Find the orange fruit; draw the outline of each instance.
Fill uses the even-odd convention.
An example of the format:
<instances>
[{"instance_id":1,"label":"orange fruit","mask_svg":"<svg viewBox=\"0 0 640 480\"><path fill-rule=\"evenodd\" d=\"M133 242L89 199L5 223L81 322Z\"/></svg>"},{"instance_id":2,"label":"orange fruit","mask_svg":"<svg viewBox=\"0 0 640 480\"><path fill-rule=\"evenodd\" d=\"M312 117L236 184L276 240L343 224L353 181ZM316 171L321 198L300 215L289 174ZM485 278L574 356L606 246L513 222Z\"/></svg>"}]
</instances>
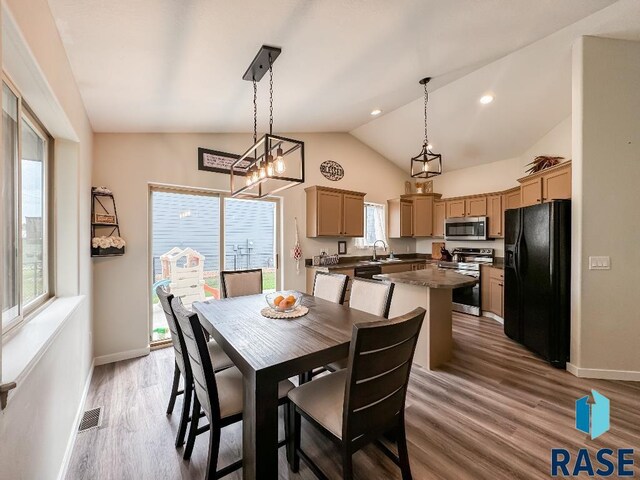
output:
<instances>
[{"instance_id":1,"label":"orange fruit","mask_svg":"<svg viewBox=\"0 0 640 480\"><path fill-rule=\"evenodd\" d=\"M279 306L279 305L284 299L285 298L281 295L278 295L273 301L274 305Z\"/></svg>"},{"instance_id":2,"label":"orange fruit","mask_svg":"<svg viewBox=\"0 0 640 480\"><path fill-rule=\"evenodd\" d=\"M296 300L295 296L291 295L289 295L286 299L289 304L291 305L295 304Z\"/></svg>"},{"instance_id":3,"label":"orange fruit","mask_svg":"<svg viewBox=\"0 0 640 480\"><path fill-rule=\"evenodd\" d=\"M289 308L290 305L289 304L286 299L283 298L278 304L277 304L279 308L284 310Z\"/></svg>"}]
</instances>

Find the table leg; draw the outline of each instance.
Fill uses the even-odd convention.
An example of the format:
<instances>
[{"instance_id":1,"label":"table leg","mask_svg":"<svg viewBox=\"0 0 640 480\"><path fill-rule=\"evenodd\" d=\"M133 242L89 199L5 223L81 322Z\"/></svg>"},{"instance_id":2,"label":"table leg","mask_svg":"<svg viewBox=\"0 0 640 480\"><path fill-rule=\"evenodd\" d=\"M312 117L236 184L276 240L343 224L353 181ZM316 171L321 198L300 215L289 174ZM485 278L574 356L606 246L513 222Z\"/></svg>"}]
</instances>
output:
<instances>
[{"instance_id":1,"label":"table leg","mask_svg":"<svg viewBox=\"0 0 640 480\"><path fill-rule=\"evenodd\" d=\"M267 479L271 480L278 477L278 382L257 373L252 378L245 376L244 381L243 439L243 476L245 480L252 479Z\"/></svg>"}]
</instances>

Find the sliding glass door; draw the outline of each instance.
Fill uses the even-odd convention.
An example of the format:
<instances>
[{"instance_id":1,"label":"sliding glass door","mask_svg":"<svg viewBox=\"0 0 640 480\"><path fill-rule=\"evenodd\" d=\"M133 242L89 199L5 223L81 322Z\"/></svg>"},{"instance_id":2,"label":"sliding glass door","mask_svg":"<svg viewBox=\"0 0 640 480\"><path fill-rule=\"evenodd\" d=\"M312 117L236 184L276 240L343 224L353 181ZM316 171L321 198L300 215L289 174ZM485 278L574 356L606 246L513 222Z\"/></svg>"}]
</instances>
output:
<instances>
[{"instance_id":1,"label":"sliding glass door","mask_svg":"<svg viewBox=\"0 0 640 480\"><path fill-rule=\"evenodd\" d=\"M152 343L170 340L170 333L155 291L157 286L164 285L188 307L195 301L220 298L220 270L263 269L263 287L265 291L274 291L278 285L278 202L273 200L243 200L199 191L158 189L152 188L151 193L151 302L150 338Z\"/></svg>"}]
</instances>

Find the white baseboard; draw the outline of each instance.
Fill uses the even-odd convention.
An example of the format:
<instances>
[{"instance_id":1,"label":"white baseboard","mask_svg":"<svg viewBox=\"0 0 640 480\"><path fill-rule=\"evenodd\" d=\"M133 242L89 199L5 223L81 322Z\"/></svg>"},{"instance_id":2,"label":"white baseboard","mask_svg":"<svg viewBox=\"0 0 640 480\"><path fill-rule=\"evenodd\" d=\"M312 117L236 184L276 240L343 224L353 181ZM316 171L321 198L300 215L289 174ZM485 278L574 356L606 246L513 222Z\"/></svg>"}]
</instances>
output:
<instances>
[{"instance_id":1,"label":"white baseboard","mask_svg":"<svg viewBox=\"0 0 640 480\"><path fill-rule=\"evenodd\" d=\"M611 370L603 369L580 368L568 362L566 366L567 371L580 378L586 378L610 380L633 381L640 381L640 371Z\"/></svg>"},{"instance_id":2,"label":"white baseboard","mask_svg":"<svg viewBox=\"0 0 640 480\"><path fill-rule=\"evenodd\" d=\"M150 353L150 346L146 346L148 347L137 349L131 350L123 352L101 356L94 359L95 366L98 366L119 361L145 356Z\"/></svg>"},{"instance_id":3,"label":"white baseboard","mask_svg":"<svg viewBox=\"0 0 640 480\"><path fill-rule=\"evenodd\" d=\"M495 314L491 312L487 311L483 311L482 310L481 315L492 319L501 324L504 324L504 319Z\"/></svg>"},{"instance_id":4,"label":"white baseboard","mask_svg":"<svg viewBox=\"0 0 640 480\"><path fill-rule=\"evenodd\" d=\"M58 480L64 480L66 477L73 450L77 436L79 423L83 414L86 401L90 387L94 369L95 361L91 365L89 373L87 377L76 415L72 425L72 429L70 434L60 470L58 476Z\"/></svg>"}]
</instances>

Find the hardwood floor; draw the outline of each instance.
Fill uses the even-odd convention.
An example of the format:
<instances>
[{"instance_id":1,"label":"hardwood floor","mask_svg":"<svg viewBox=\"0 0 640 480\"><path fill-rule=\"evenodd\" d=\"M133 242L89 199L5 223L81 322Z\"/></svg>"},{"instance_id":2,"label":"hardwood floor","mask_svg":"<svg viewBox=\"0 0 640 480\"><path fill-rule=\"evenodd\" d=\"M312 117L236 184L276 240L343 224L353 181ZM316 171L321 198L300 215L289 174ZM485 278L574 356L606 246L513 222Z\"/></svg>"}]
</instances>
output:
<instances>
[{"instance_id":1,"label":"hardwood floor","mask_svg":"<svg viewBox=\"0 0 640 480\"><path fill-rule=\"evenodd\" d=\"M552 448L565 448L572 452L584 446L592 452L600 448L636 448L635 475L640 475L640 382L626 382L579 379L564 371L556 370L504 336L502 326L490 319L454 314L454 359L444 367L433 372L414 367L407 400L406 421L412 470L414 479L527 479L550 478L550 452ZM165 415L173 371L173 349L161 349L143 358L96 367L86 407L104 406L103 428L78 435L67 478L72 480L87 479L202 479L206 465L208 434L198 436L191 462L184 462L173 444L179 416L180 398L171 418ZM575 400L589 393L591 389L596 389L611 400L611 430L593 441L573 427ZM302 445L331 479L342 478L338 450L327 440L303 422ZM399 470L376 448L371 445L354 456L355 479L400 479ZM241 457L241 425L223 429L219 466L226 465ZM303 463L298 475L289 472L283 448L279 454L279 478L284 479L315 479ZM224 478L241 479L240 471Z\"/></svg>"}]
</instances>

